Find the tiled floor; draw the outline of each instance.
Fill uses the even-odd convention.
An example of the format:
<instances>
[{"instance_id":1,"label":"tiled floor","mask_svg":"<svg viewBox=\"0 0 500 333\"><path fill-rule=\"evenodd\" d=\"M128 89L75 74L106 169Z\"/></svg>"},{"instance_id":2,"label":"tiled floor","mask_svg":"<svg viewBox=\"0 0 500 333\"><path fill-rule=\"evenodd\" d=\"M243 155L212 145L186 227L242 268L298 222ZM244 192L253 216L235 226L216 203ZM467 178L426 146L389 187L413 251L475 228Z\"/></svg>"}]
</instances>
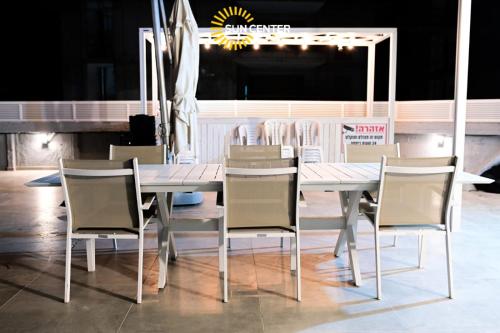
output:
<instances>
[{"instance_id":1,"label":"tiled floor","mask_svg":"<svg viewBox=\"0 0 500 333\"><path fill-rule=\"evenodd\" d=\"M347 257L333 258L332 252L338 233L311 232L303 234L302 266L303 270L303 302L294 301L294 279L289 273L288 244L281 250L278 240L243 240L233 241L229 264L230 274L230 300L228 304L221 303L221 281L219 277L215 234L179 235L177 241L180 255L177 261L169 266L169 281L166 290L158 291L156 287L158 264L155 252L155 226L147 234L147 251L144 268L145 276L143 305L135 305L137 259L132 242L121 241L119 252L113 252L110 240L98 240L97 272L87 273L83 244L75 243L70 304L63 304L65 211L58 206L62 199L60 188L25 188L23 182L49 173L45 171L25 171L21 172L0 172L0 331L5 332L27 331L46 332L263 332L500 332L500 195L471 192L465 193L463 231L453 234L453 245L456 299L446 299L447 288L443 238L435 237L426 238L426 260L424 269L417 269L417 239L410 237L400 237L398 247L391 247L392 238L383 239L382 263L384 300L375 301L374 261L372 228L363 221L359 227L360 259L364 285L358 288L351 285ZM338 202L336 193L306 194L308 207L304 214L338 214ZM177 213L217 214L213 208L214 196L208 194L202 208L184 210Z\"/></svg>"}]
</instances>

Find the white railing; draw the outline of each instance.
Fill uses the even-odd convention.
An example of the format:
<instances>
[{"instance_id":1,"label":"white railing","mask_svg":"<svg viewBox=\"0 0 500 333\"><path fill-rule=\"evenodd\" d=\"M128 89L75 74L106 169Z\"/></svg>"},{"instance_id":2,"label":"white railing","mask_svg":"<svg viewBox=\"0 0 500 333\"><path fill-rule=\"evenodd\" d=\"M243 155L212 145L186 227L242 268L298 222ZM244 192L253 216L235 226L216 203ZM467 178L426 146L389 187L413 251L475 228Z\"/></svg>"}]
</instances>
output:
<instances>
[{"instance_id":1,"label":"white railing","mask_svg":"<svg viewBox=\"0 0 500 333\"><path fill-rule=\"evenodd\" d=\"M226 100L204 100L199 102L200 108L200 118L234 118L249 117L272 118L287 118L291 119L302 118L355 118L366 117L366 102L322 101L248 101ZM140 101L62 101L60 102L0 102L0 122L127 122L129 115L141 113ZM445 100L433 101L406 101L396 102L396 111L395 120L402 122L446 122L453 121L453 101ZM500 122L500 99L490 99L486 100L468 100L467 120L471 122ZM387 102L375 102L373 110L373 117L387 117ZM148 105L148 114L153 114L153 105L150 101Z\"/></svg>"}]
</instances>

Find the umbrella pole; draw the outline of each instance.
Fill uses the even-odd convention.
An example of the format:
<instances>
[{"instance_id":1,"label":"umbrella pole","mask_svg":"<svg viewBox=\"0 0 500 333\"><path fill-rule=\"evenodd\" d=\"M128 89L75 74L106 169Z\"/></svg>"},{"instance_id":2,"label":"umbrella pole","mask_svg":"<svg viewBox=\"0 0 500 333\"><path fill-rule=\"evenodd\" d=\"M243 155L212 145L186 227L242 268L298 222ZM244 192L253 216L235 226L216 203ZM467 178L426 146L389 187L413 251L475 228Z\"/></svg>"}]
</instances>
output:
<instances>
[{"instance_id":1,"label":"umbrella pole","mask_svg":"<svg viewBox=\"0 0 500 333\"><path fill-rule=\"evenodd\" d=\"M160 117L161 121L160 128L160 136L163 144L167 145L167 150L169 150L168 130L169 118L167 110L166 85L163 62L163 54L161 42L161 32L160 11L159 9L158 0L151 0L152 5L153 27L153 34L155 47L156 65L158 81L160 108Z\"/></svg>"}]
</instances>

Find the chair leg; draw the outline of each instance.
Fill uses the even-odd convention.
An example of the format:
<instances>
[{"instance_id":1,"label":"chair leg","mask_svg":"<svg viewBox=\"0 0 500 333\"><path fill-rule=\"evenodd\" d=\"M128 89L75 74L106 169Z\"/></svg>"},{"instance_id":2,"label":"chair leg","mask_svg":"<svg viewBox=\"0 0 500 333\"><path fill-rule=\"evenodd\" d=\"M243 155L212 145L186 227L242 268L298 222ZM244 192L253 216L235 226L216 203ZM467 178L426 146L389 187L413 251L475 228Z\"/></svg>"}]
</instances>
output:
<instances>
[{"instance_id":1,"label":"chair leg","mask_svg":"<svg viewBox=\"0 0 500 333\"><path fill-rule=\"evenodd\" d=\"M296 271L297 267L296 262L296 243L294 239L290 237L290 269L292 272Z\"/></svg>"},{"instance_id":2,"label":"chair leg","mask_svg":"<svg viewBox=\"0 0 500 333\"><path fill-rule=\"evenodd\" d=\"M223 302L226 303L228 302L228 267L227 269L228 263L228 255L227 242L228 238L224 237L223 252Z\"/></svg>"},{"instance_id":3,"label":"chair leg","mask_svg":"<svg viewBox=\"0 0 500 333\"><path fill-rule=\"evenodd\" d=\"M72 239L69 237L67 237L66 246L66 250L65 271L65 285L64 302L67 303L70 301L70 292L71 270L71 261Z\"/></svg>"},{"instance_id":4,"label":"chair leg","mask_svg":"<svg viewBox=\"0 0 500 333\"><path fill-rule=\"evenodd\" d=\"M89 272L94 272L95 270L95 239L88 239L87 238L86 243L87 267L88 271Z\"/></svg>"},{"instance_id":5,"label":"chair leg","mask_svg":"<svg viewBox=\"0 0 500 333\"><path fill-rule=\"evenodd\" d=\"M223 220L221 219L219 219L219 232L218 245L219 249L218 250L219 254L218 259L219 257L219 273L222 273L224 270L224 263L223 265L224 259L224 248L223 250L224 244L224 239L223 224Z\"/></svg>"},{"instance_id":6,"label":"chair leg","mask_svg":"<svg viewBox=\"0 0 500 333\"><path fill-rule=\"evenodd\" d=\"M297 232L295 239L295 244L296 274L296 284L297 292L296 290L297 296L297 301L301 302L301 270L300 249L300 238Z\"/></svg>"},{"instance_id":7,"label":"chair leg","mask_svg":"<svg viewBox=\"0 0 500 333\"><path fill-rule=\"evenodd\" d=\"M377 298L379 301L382 297L381 284L381 276L380 255L380 249L379 232L377 226L374 226L375 230L375 252L376 272L376 286Z\"/></svg>"},{"instance_id":8,"label":"chair leg","mask_svg":"<svg viewBox=\"0 0 500 333\"><path fill-rule=\"evenodd\" d=\"M423 268L423 264L424 248L424 236L422 235L418 235L418 251L419 249L418 258L418 266L420 269Z\"/></svg>"},{"instance_id":9,"label":"chair leg","mask_svg":"<svg viewBox=\"0 0 500 333\"><path fill-rule=\"evenodd\" d=\"M280 247L283 248L284 246L284 239L285 238L281 237L280 242Z\"/></svg>"},{"instance_id":10,"label":"chair leg","mask_svg":"<svg viewBox=\"0 0 500 333\"><path fill-rule=\"evenodd\" d=\"M137 289L137 304L141 304L142 302L142 295L143 275L143 253L144 247L143 236L143 232L141 229L139 237L139 243L138 264L138 273L137 284L138 282Z\"/></svg>"},{"instance_id":11,"label":"chair leg","mask_svg":"<svg viewBox=\"0 0 500 333\"><path fill-rule=\"evenodd\" d=\"M117 239L113 239L113 246L115 251L118 251L118 246Z\"/></svg>"},{"instance_id":12,"label":"chair leg","mask_svg":"<svg viewBox=\"0 0 500 333\"><path fill-rule=\"evenodd\" d=\"M227 242L228 246L227 244L228 249L231 249L231 239L228 239Z\"/></svg>"},{"instance_id":13,"label":"chair leg","mask_svg":"<svg viewBox=\"0 0 500 333\"><path fill-rule=\"evenodd\" d=\"M398 236L396 234L393 239L393 247L396 247L397 245L398 240Z\"/></svg>"},{"instance_id":14,"label":"chair leg","mask_svg":"<svg viewBox=\"0 0 500 333\"><path fill-rule=\"evenodd\" d=\"M334 255L337 257L339 257L346 243L346 232L345 230L341 230L338 237L336 245L334 251Z\"/></svg>"},{"instance_id":15,"label":"chair leg","mask_svg":"<svg viewBox=\"0 0 500 333\"><path fill-rule=\"evenodd\" d=\"M451 236L449 230L446 230L446 246L447 262L448 282L448 286L449 298L452 299L453 297L453 281L452 264L451 243Z\"/></svg>"}]
</instances>

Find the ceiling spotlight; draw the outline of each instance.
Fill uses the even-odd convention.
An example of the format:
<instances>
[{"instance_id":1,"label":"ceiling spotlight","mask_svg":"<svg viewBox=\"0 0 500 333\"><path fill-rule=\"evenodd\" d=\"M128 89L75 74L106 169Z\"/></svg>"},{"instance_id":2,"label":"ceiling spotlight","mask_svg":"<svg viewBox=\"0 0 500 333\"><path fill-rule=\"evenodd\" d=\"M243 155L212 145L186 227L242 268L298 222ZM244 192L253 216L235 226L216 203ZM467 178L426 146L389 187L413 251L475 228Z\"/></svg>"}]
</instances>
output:
<instances>
[{"instance_id":1,"label":"ceiling spotlight","mask_svg":"<svg viewBox=\"0 0 500 333\"><path fill-rule=\"evenodd\" d=\"M260 45L258 44L253 44L253 49L255 50L259 50L260 49Z\"/></svg>"},{"instance_id":2,"label":"ceiling spotlight","mask_svg":"<svg viewBox=\"0 0 500 333\"><path fill-rule=\"evenodd\" d=\"M212 47L211 46L209 43L205 43L204 46L205 49L208 50Z\"/></svg>"},{"instance_id":3,"label":"ceiling spotlight","mask_svg":"<svg viewBox=\"0 0 500 333\"><path fill-rule=\"evenodd\" d=\"M308 49L308 45L306 44L302 44L301 47L302 50L307 50Z\"/></svg>"}]
</instances>

